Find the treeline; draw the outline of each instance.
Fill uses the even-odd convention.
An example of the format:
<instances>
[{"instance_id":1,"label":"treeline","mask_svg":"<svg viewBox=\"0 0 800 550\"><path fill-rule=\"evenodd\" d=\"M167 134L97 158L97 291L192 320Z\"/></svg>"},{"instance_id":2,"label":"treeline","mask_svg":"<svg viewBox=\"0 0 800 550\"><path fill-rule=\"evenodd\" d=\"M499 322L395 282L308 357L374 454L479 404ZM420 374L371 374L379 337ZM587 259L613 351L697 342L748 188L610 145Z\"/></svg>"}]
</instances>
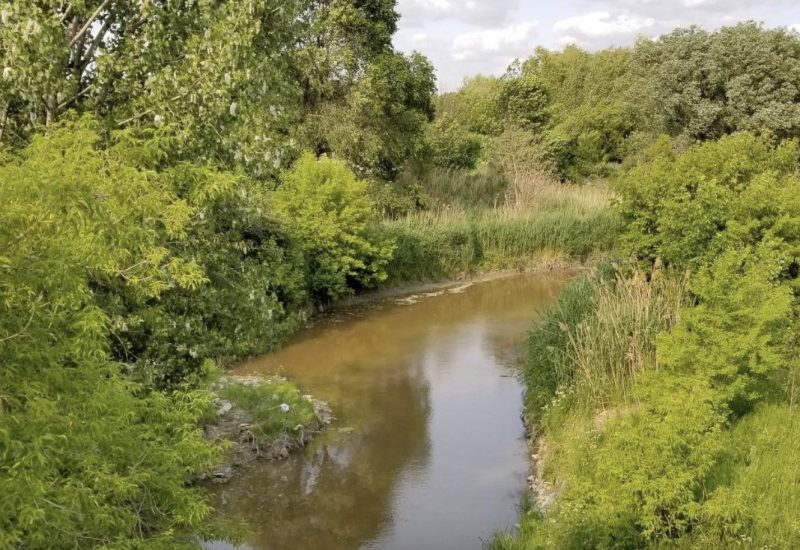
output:
<instances>
[{"instance_id":1,"label":"treeline","mask_svg":"<svg viewBox=\"0 0 800 550\"><path fill-rule=\"evenodd\" d=\"M0 4L0 200L0 495L0 548L182 548L223 535L202 492L187 482L219 460L221 449L203 440L200 422L212 410L207 381L219 363L275 348L316 307L384 280L393 249L392 240L375 230L378 210L371 188L385 186L422 151L426 124L433 118L435 85L432 66L421 55L401 55L390 46L398 17L392 0L354 1L69 2L22 0Z\"/></svg>"},{"instance_id":2,"label":"treeline","mask_svg":"<svg viewBox=\"0 0 800 550\"><path fill-rule=\"evenodd\" d=\"M501 169L512 182L546 170L564 180L581 181L595 177L608 177L633 164L662 133L676 139L676 147L684 148L697 141L712 140L737 131L748 131L776 139L796 137L800 132L800 43L796 33L783 29L766 29L752 22L711 32L697 28L679 29L656 40L640 39L635 46L590 53L572 45L559 52L539 48L534 55L511 66L502 78L480 76L467 80L458 91L441 95L437 101L438 119L429 129L434 152L434 163L444 167Z\"/></svg>"},{"instance_id":3,"label":"treeline","mask_svg":"<svg viewBox=\"0 0 800 550\"><path fill-rule=\"evenodd\" d=\"M526 409L539 440L540 493L552 492L551 504L531 511L522 524L520 537L496 539L496 548L796 547L800 539L796 517L800 508L797 370L799 232L800 150L797 138L797 71L800 36L744 25L715 32L678 31L655 42L641 42L630 53L632 66L649 75L655 87L641 95L644 117L664 134L615 169L616 211L623 228L617 243L620 260L574 282L531 337L524 371L528 386ZM649 106L652 97L660 97L660 110Z\"/></svg>"}]
</instances>

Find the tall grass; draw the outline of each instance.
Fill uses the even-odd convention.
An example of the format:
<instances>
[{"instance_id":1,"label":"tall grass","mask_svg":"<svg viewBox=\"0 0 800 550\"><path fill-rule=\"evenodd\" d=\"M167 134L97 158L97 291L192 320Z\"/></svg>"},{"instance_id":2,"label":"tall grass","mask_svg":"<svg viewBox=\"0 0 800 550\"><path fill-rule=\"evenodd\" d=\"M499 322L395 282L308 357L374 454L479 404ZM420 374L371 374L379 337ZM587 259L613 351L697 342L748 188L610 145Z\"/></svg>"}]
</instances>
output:
<instances>
[{"instance_id":1,"label":"tall grass","mask_svg":"<svg viewBox=\"0 0 800 550\"><path fill-rule=\"evenodd\" d=\"M613 402L627 402L632 384L636 377L646 369L655 366L655 339L658 333L675 325L685 294L685 284L681 278L659 278L654 281L647 281L640 271L628 277L617 276L613 284L596 284L591 307L593 312L586 321L569 330L569 345L568 358L573 370L572 376L576 395L580 396L595 410L605 409Z\"/></svg>"},{"instance_id":2,"label":"tall grass","mask_svg":"<svg viewBox=\"0 0 800 550\"><path fill-rule=\"evenodd\" d=\"M396 239L397 247L388 269L390 283L397 283L459 277L483 270L523 266L540 255L584 258L593 252L609 249L618 230L615 218L607 207L611 199L610 191L600 187L584 188L554 184L540 188L537 198L524 205L518 204L478 210L451 208L417 213L403 218L384 222L382 229Z\"/></svg>"},{"instance_id":3,"label":"tall grass","mask_svg":"<svg viewBox=\"0 0 800 550\"><path fill-rule=\"evenodd\" d=\"M581 278L571 283L547 317L529 336L524 372L528 388L528 413L540 417L558 396L570 394L570 405L581 404L583 410L593 411L602 410L614 403L624 403L637 376L649 368L655 368L655 338L658 333L675 325L680 308L685 299L685 282L683 278L655 276L651 281L638 271L626 276L612 272L610 266L605 266L593 276Z\"/></svg>"},{"instance_id":4,"label":"tall grass","mask_svg":"<svg viewBox=\"0 0 800 550\"><path fill-rule=\"evenodd\" d=\"M436 210L451 208L473 209L477 208L502 206L505 202L506 193L508 188L508 182L502 173L485 167L481 169L472 171L456 168L446 168L438 167L432 169L424 178L421 184L431 209Z\"/></svg>"}]
</instances>

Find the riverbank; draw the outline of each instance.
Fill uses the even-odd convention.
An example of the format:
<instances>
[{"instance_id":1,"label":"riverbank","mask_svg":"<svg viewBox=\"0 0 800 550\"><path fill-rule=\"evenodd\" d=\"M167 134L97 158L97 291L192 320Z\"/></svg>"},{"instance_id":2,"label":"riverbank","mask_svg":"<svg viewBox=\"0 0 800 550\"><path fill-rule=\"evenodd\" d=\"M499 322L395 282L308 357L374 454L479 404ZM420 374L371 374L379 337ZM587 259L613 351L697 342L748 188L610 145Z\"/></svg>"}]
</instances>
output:
<instances>
[{"instance_id":1,"label":"riverbank","mask_svg":"<svg viewBox=\"0 0 800 550\"><path fill-rule=\"evenodd\" d=\"M326 306L321 306L296 326L295 330L315 324L318 315L333 310L394 298L415 299L414 295L422 295L451 291L458 287L526 273L530 274L559 271L579 271L594 263L598 255L608 248L617 229L615 220L607 210L611 196L605 187L578 188L553 184L542 191L541 196L526 208L496 208L471 211L451 210L421 213L396 220L385 220L380 226L381 239L396 242L396 248L386 269L387 277L377 288L343 297ZM273 410L272 415L279 419L279 410ZM288 332L283 341L291 339Z\"/></svg>"},{"instance_id":2,"label":"riverbank","mask_svg":"<svg viewBox=\"0 0 800 550\"><path fill-rule=\"evenodd\" d=\"M465 278L482 273L527 268L548 259L584 260L594 253L610 249L619 230L616 219L608 208L613 196L606 187L596 185L584 188L549 183L537 199L524 206L489 208L474 210L448 209L419 213L395 220L385 220L379 229L397 244L386 269L388 278L381 284L389 287L412 283Z\"/></svg>"}]
</instances>

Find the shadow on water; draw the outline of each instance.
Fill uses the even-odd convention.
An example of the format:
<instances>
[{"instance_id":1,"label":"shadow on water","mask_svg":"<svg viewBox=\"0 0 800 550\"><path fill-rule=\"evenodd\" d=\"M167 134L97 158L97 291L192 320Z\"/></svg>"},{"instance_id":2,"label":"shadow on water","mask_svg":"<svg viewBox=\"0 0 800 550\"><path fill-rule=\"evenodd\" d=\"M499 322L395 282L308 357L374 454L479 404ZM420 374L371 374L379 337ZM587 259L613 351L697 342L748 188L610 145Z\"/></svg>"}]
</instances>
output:
<instances>
[{"instance_id":1,"label":"shadow on water","mask_svg":"<svg viewBox=\"0 0 800 550\"><path fill-rule=\"evenodd\" d=\"M303 452L283 462L259 463L217 490L218 505L224 514L247 523L251 532L245 547L252 550L315 549L476 549L495 531L513 527L528 468L521 414L521 387L508 368L528 327L540 312L553 301L569 273L514 277L358 307L330 314L302 332L280 352L260 357L237 367L236 373L283 373L306 391L330 402L338 420ZM216 550L236 548L226 543L209 543L206 547Z\"/></svg>"}]
</instances>

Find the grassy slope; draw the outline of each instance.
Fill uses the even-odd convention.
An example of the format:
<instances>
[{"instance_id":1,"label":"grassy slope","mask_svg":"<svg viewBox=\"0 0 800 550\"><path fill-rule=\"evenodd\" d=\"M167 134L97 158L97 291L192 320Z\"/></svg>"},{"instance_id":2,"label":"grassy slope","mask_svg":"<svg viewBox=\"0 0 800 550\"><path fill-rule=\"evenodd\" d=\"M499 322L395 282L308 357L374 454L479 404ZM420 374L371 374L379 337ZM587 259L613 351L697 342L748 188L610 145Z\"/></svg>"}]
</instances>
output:
<instances>
[{"instance_id":1,"label":"grassy slope","mask_svg":"<svg viewBox=\"0 0 800 550\"><path fill-rule=\"evenodd\" d=\"M548 510L529 510L521 520L519 534L499 536L492 543L496 550L543 548L587 548L694 547L793 548L800 539L800 414L780 398L763 402L756 410L722 431L710 432L698 427L705 419L701 402L693 402L692 392L668 385L672 378L656 368L656 337L677 325L682 304L686 302L685 279L660 276L648 283L638 273L616 278L604 267L595 274L573 280L544 320L530 333L524 370L527 388L526 411L539 439L539 463L536 468L544 484L558 496ZM645 522L648 497L675 489L674 508L679 509L679 489L685 483L702 491L682 513L690 520L673 539L668 532L656 532ZM660 424L641 425L653 419L644 413L654 408L669 411ZM627 486L631 484L654 490L631 500ZM698 454L706 460L699 474ZM664 448L679 449L675 454L663 453ZM675 513L664 503L663 514ZM657 443L670 440L670 448Z\"/></svg>"}]
</instances>

